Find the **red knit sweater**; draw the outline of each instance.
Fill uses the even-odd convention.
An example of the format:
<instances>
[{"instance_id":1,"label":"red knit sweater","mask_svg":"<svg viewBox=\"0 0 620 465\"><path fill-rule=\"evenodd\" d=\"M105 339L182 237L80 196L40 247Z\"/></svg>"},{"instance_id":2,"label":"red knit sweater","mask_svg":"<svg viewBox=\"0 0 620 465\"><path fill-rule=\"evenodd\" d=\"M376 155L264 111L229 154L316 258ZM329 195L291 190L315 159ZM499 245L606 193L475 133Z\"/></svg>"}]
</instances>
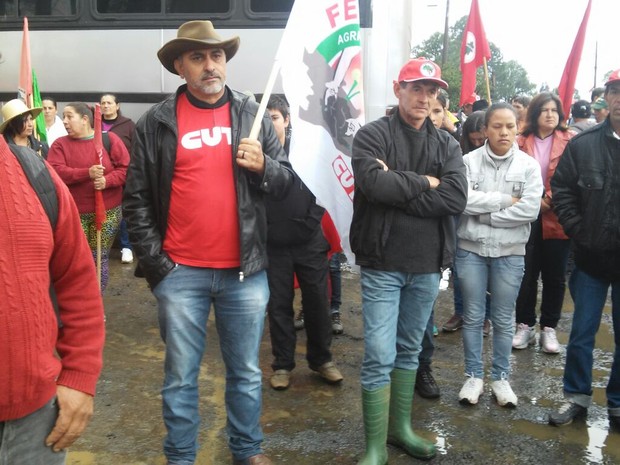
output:
<instances>
[{"instance_id":1,"label":"red knit sweater","mask_svg":"<svg viewBox=\"0 0 620 465\"><path fill-rule=\"evenodd\" d=\"M53 167L68 187L71 193L80 213L91 213L95 211L95 201L94 186L89 174L89 167L99 163L96 158L94 139L73 139L67 135L57 139L48 152L47 160ZM103 164L105 168L104 175L106 179L106 188L102 191L106 210L119 206L122 200L122 190L125 183L127 169L129 162L129 155L125 146L119 137L112 133L108 133L110 140L110 154L103 150Z\"/></svg>"},{"instance_id":2,"label":"red knit sweater","mask_svg":"<svg viewBox=\"0 0 620 465\"><path fill-rule=\"evenodd\" d=\"M93 395L101 369L104 338L103 306L91 253L81 227L78 212L67 188L50 167L58 195L59 212L56 230L52 232L50 222L18 161L0 136L0 422L23 417L37 410L55 395L57 383ZM63 327L59 330L49 294L50 276L56 291Z\"/></svg>"}]
</instances>

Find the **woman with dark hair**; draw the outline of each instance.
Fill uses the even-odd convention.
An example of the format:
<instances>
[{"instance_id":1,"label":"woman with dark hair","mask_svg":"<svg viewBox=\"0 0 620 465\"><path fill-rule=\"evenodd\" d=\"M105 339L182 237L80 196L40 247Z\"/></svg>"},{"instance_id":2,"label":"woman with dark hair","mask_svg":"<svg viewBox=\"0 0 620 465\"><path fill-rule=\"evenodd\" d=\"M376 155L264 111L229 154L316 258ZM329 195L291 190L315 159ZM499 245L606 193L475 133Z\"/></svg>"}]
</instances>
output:
<instances>
[{"instance_id":1,"label":"woman with dark hair","mask_svg":"<svg viewBox=\"0 0 620 465\"><path fill-rule=\"evenodd\" d=\"M97 251L96 242L95 211L95 190L102 190L106 213L106 218L102 227L101 242L102 246L101 255L102 272L101 281L101 291L105 290L108 280L108 256L114 239L118 230L121 218L121 210L122 190L125 183L127 169L129 161L129 155L125 146L115 134L109 134L109 150L104 146L101 160L98 160L94 142L93 117L91 109L85 103L75 102L65 106L63 113L63 122L69 135L58 138L50 149L48 160L68 187L78 208L83 228L95 260Z\"/></svg>"},{"instance_id":2,"label":"woman with dark hair","mask_svg":"<svg viewBox=\"0 0 620 465\"><path fill-rule=\"evenodd\" d=\"M18 99L13 99L3 105L2 110L3 122L0 126L0 132L4 137L7 143L11 145L17 145L32 148L40 157L47 158L48 150L47 144L41 142L34 137L34 120L42 111L41 107L28 108L22 100Z\"/></svg>"},{"instance_id":3,"label":"woman with dark hair","mask_svg":"<svg viewBox=\"0 0 620 465\"><path fill-rule=\"evenodd\" d=\"M115 94L107 93L101 96L100 101L102 116L102 129L105 131L112 132L119 136L129 152L131 149L131 143L135 127L135 123L131 119L121 115L120 104Z\"/></svg>"},{"instance_id":4,"label":"woman with dark hair","mask_svg":"<svg viewBox=\"0 0 620 465\"><path fill-rule=\"evenodd\" d=\"M131 143L135 128L135 124L131 119L121 115L120 106L116 95L109 93L101 95L100 102L102 117L102 130L115 133L120 138L127 148L128 152L131 150ZM126 264L133 263L133 253L131 244L129 239L126 222L123 218L120 224L119 237L119 241L121 252L121 262Z\"/></svg>"},{"instance_id":5,"label":"woman with dark hair","mask_svg":"<svg viewBox=\"0 0 620 465\"><path fill-rule=\"evenodd\" d=\"M565 292L565 279L566 267L569 251L569 241L552 209L552 203L550 182L566 145L575 134L564 125L565 116L560 99L552 93L543 92L533 98L528 108L525 128L517 140L520 149L535 159L540 165L544 186L541 196L539 217L532 225L530 237L526 248L525 265L525 272L516 305L516 318L517 328L513 341L513 349L524 349L535 343L537 317L536 312L539 274L542 278L542 297L539 322L541 331L539 343L544 353L555 354L561 352L555 329L560 318Z\"/></svg>"},{"instance_id":6,"label":"woman with dark hair","mask_svg":"<svg viewBox=\"0 0 620 465\"><path fill-rule=\"evenodd\" d=\"M509 383L511 370L510 355L514 324L513 315L515 302L523 275L525 248L530 232L530 223L537 217L540 207L540 193L543 187L538 164L519 149L515 141L517 130L517 114L509 103L496 103L487 110L483 129L487 140L485 145L464 156L469 187L467 205L461 216L457 230L458 244L455 258L463 299L464 315L463 338L466 380L459 394L459 401L463 404L476 405L484 387L483 326L487 297L490 293L490 315L493 325L493 348L491 376L491 390L500 406L516 407L518 400Z\"/></svg>"},{"instance_id":7,"label":"woman with dark hair","mask_svg":"<svg viewBox=\"0 0 620 465\"><path fill-rule=\"evenodd\" d=\"M471 113L463 124L460 142L461 148L464 155L484 145L485 139L483 131L485 115L486 111L481 110L476 112Z\"/></svg>"}]
</instances>

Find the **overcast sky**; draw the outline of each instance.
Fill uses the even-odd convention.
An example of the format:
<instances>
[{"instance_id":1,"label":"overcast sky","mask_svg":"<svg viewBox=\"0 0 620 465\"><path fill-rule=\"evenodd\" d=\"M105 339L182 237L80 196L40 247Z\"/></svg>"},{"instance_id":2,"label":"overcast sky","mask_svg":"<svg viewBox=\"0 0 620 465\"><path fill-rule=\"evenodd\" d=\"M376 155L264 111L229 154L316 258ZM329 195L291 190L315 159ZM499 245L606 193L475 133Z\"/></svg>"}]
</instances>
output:
<instances>
[{"instance_id":1,"label":"overcast sky","mask_svg":"<svg viewBox=\"0 0 620 465\"><path fill-rule=\"evenodd\" d=\"M531 81L539 87L545 81L552 88L557 87L587 5L587 0L478 0L481 16L488 40L500 48L505 60L516 60L525 68ZM595 47L598 40L598 58L597 85L603 85L603 76L607 71L620 68L620 43L618 39L620 27L620 0L592 0L592 7L576 87L580 92L581 97L589 100L590 90L594 84ZM418 45L435 32L443 32L445 16L446 0L413 0L412 46ZM472 0L450 0L449 23L451 27L459 19L469 13Z\"/></svg>"}]
</instances>

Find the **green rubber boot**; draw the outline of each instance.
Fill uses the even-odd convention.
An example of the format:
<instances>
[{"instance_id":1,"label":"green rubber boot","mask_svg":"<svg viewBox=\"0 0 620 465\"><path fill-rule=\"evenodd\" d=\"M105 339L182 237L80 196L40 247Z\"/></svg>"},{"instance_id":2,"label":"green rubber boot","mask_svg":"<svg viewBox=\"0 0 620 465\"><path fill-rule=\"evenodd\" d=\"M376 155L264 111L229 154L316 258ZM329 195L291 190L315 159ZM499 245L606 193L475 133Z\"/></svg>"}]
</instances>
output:
<instances>
[{"instance_id":1,"label":"green rubber boot","mask_svg":"<svg viewBox=\"0 0 620 465\"><path fill-rule=\"evenodd\" d=\"M408 454L416 458L424 460L428 460L434 457L436 453L435 445L431 442L419 436L412 430L411 423L412 402L413 400L416 375L416 371L412 370L394 369L391 374L391 389L389 415L389 425L387 443L398 447L402 449Z\"/></svg>"},{"instance_id":2,"label":"green rubber boot","mask_svg":"<svg viewBox=\"0 0 620 465\"><path fill-rule=\"evenodd\" d=\"M366 450L364 455L357 465L386 465L388 462L388 457L386 445L388 422L388 416L390 400L390 385L385 386L371 391L362 389L363 416L366 445Z\"/></svg>"}]
</instances>

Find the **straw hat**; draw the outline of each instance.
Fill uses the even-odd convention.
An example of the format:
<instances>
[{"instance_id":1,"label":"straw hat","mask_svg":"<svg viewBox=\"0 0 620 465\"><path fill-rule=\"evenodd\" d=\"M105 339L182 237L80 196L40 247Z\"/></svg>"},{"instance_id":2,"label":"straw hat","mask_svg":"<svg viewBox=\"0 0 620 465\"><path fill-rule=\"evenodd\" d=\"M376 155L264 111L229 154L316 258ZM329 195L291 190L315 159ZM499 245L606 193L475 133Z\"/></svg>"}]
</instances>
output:
<instances>
[{"instance_id":1,"label":"straw hat","mask_svg":"<svg viewBox=\"0 0 620 465\"><path fill-rule=\"evenodd\" d=\"M157 53L159 59L163 66L169 71L174 74L178 74L174 67L174 61L182 54L188 51L209 48L220 48L224 49L226 56L226 61L229 61L236 53L239 47L240 41L239 37L235 36L228 40L224 40L216 32L211 21L205 20L203 21L190 21L185 23L180 26L177 32L177 38L173 39L164 45Z\"/></svg>"},{"instance_id":2,"label":"straw hat","mask_svg":"<svg viewBox=\"0 0 620 465\"><path fill-rule=\"evenodd\" d=\"M42 109L41 107L29 108L26 105L22 100L18 99L13 99L4 104L1 111L3 119L3 121L0 127L0 134L3 133L6 127L10 122L13 119L21 115L29 113L35 118L41 113Z\"/></svg>"}]
</instances>

